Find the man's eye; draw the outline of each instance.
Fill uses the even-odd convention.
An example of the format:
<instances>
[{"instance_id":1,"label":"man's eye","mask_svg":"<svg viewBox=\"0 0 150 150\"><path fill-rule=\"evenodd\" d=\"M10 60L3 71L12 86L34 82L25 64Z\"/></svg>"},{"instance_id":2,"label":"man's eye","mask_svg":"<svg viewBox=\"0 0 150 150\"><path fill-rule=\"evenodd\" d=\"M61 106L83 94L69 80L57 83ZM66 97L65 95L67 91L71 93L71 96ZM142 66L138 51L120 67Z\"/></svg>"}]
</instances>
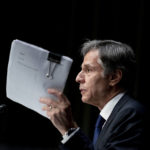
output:
<instances>
[{"instance_id":1,"label":"man's eye","mask_svg":"<svg viewBox=\"0 0 150 150\"><path fill-rule=\"evenodd\" d=\"M84 67L83 72L88 73L92 72L94 70L90 68L85 68Z\"/></svg>"},{"instance_id":2,"label":"man's eye","mask_svg":"<svg viewBox=\"0 0 150 150\"><path fill-rule=\"evenodd\" d=\"M92 69L86 69L87 74L88 73L92 71Z\"/></svg>"}]
</instances>

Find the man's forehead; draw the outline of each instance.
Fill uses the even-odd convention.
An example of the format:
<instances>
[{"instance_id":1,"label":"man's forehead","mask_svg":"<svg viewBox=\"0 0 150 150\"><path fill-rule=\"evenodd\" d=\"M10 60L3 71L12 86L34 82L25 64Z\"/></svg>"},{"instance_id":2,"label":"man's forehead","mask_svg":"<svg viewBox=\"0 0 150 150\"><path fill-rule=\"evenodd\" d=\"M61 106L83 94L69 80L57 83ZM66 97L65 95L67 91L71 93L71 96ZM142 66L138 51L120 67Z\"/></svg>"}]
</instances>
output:
<instances>
[{"instance_id":1,"label":"man's forehead","mask_svg":"<svg viewBox=\"0 0 150 150\"><path fill-rule=\"evenodd\" d=\"M82 65L81 63L81 68L86 67L84 68L95 67L100 67L101 65L101 64L97 62L99 62L99 58L98 58L93 61L83 61Z\"/></svg>"},{"instance_id":2,"label":"man's forehead","mask_svg":"<svg viewBox=\"0 0 150 150\"><path fill-rule=\"evenodd\" d=\"M83 59L82 67L83 65L86 66L91 66L95 65L93 66L100 64L98 62L99 58L99 54L98 51L92 51L88 52L84 57L84 61Z\"/></svg>"},{"instance_id":3,"label":"man's forehead","mask_svg":"<svg viewBox=\"0 0 150 150\"><path fill-rule=\"evenodd\" d=\"M99 51L96 49L92 49L86 53L84 57L84 58L88 56L92 57L97 56L99 56Z\"/></svg>"},{"instance_id":4,"label":"man's forehead","mask_svg":"<svg viewBox=\"0 0 150 150\"><path fill-rule=\"evenodd\" d=\"M96 65L90 64L87 63L87 64L82 63L81 67L88 67L86 68L90 67L94 67Z\"/></svg>"}]
</instances>

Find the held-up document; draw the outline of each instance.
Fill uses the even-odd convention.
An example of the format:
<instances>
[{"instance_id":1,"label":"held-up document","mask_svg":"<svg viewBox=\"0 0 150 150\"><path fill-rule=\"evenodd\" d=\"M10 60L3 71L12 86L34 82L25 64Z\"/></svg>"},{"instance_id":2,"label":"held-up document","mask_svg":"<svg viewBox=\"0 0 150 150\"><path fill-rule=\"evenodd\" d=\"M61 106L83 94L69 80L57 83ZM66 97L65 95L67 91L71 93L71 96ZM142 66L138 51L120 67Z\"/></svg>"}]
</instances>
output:
<instances>
[{"instance_id":1,"label":"held-up document","mask_svg":"<svg viewBox=\"0 0 150 150\"><path fill-rule=\"evenodd\" d=\"M13 40L11 46L8 65L7 71L6 94L9 99L21 104L30 109L31 109L44 116L47 117L46 112L42 110L43 104L40 103L39 100L42 97L49 97L55 100L56 100L56 97L47 93L47 89L50 88L54 88L63 91L64 88L66 83L73 60L70 58L66 56L62 56L42 48L32 44L19 40Z\"/></svg>"}]
</instances>

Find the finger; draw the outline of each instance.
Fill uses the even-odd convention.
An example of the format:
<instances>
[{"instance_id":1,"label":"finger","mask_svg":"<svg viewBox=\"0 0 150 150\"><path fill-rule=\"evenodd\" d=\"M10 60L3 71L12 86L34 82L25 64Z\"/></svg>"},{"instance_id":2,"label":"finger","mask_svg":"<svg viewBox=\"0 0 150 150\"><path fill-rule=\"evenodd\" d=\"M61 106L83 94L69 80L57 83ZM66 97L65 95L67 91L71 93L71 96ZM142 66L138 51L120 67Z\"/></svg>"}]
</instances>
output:
<instances>
[{"instance_id":1,"label":"finger","mask_svg":"<svg viewBox=\"0 0 150 150\"><path fill-rule=\"evenodd\" d=\"M43 108L47 110L46 113L48 117L52 122L54 118L56 118L57 115L56 115L58 112L59 111L58 108L54 107L50 108L48 107Z\"/></svg>"},{"instance_id":2,"label":"finger","mask_svg":"<svg viewBox=\"0 0 150 150\"><path fill-rule=\"evenodd\" d=\"M49 111L51 109L46 105L45 104L42 108L43 111Z\"/></svg>"},{"instance_id":3,"label":"finger","mask_svg":"<svg viewBox=\"0 0 150 150\"><path fill-rule=\"evenodd\" d=\"M55 95L56 97L60 97L61 94L62 96L62 92L58 90L54 89L48 89L48 93L51 94Z\"/></svg>"},{"instance_id":4,"label":"finger","mask_svg":"<svg viewBox=\"0 0 150 150\"><path fill-rule=\"evenodd\" d=\"M44 105L42 108L42 110L47 111L51 111L55 109L57 108L51 105L49 107L48 105Z\"/></svg>"},{"instance_id":5,"label":"finger","mask_svg":"<svg viewBox=\"0 0 150 150\"><path fill-rule=\"evenodd\" d=\"M40 98L40 102L44 104L49 105L51 104L52 100L48 98Z\"/></svg>"},{"instance_id":6,"label":"finger","mask_svg":"<svg viewBox=\"0 0 150 150\"><path fill-rule=\"evenodd\" d=\"M55 89L48 89L48 93L51 94L55 95L58 99L60 101L65 101L67 104L69 102L65 95L60 91L59 91Z\"/></svg>"},{"instance_id":7,"label":"finger","mask_svg":"<svg viewBox=\"0 0 150 150\"><path fill-rule=\"evenodd\" d=\"M53 100L49 98L40 98L40 102L49 106L52 105L55 107L59 106L58 105L58 102Z\"/></svg>"}]
</instances>

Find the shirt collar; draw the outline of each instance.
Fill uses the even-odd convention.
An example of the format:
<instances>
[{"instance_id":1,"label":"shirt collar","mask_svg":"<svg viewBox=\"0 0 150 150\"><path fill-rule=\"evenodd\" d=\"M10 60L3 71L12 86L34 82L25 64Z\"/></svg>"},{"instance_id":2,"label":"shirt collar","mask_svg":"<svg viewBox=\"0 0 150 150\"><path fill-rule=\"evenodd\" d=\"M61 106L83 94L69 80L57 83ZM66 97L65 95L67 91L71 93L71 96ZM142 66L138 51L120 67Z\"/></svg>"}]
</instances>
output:
<instances>
[{"instance_id":1,"label":"shirt collar","mask_svg":"<svg viewBox=\"0 0 150 150\"><path fill-rule=\"evenodd\" d=\"M125 93L125 92L121 93L120 93L114 97L107 103L105 105L101 111L100 114L103 118L107 121L107 120L109 117L115 106L123 96Z\"/></svg>"}]
</instances>

